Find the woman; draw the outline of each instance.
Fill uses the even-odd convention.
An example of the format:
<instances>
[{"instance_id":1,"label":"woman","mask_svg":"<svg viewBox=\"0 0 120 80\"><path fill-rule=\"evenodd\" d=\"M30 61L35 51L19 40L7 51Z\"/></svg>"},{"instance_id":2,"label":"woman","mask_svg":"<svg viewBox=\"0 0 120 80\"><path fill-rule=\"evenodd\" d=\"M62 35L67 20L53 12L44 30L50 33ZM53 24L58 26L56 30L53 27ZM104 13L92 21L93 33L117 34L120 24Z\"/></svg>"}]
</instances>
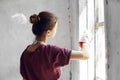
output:
<instances>
[{"instance_id":1,"label":"woman","mask_svg":"<svg viewBox=\"0 0 120 80\"><path fill-rule=\"evenodd\" d=\"M81 49L81 51L77 51L71 50L64 48L59 47L54 45L48 44L46 43L49 37L53 37L55 36L58 23L58 19L57 18L53 13L45 11L41 12L40 11L39 15L33 14L35 15L30 16L30 21L33 25L32 27L32 31L36 38L35 37L35 42L34 42L27 47L24 51L21 56L20 63L20 72L23 78L23 80L57 80L59 79L61 74L60 71L60 67L63 66L68 65L71 58L72 59L84 59L84 60L88 59L88 56L85 51Z\"/></svg>"}]
</instances>

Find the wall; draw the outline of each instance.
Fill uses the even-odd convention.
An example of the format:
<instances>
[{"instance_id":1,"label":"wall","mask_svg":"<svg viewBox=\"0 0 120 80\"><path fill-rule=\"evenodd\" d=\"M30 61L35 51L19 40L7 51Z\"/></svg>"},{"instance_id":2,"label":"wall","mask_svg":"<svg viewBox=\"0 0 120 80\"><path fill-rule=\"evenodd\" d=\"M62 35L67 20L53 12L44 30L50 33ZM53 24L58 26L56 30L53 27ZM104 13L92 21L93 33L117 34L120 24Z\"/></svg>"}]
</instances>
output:
<instances>
[{"instance_id":1,"label":"wall","mask_svg":"<svg viewBox=\"0 0 120 80\"><path fill-rule=\"evenodd\" d=\"M78 43L79 39L79 0L70 0L70 11L69 9L70 13L69 11L70 15L70 23L71 37L71 44L72 42L71 47L72 49L77 50L79 49ZM77 80L81 79L78 77L80 77L79 73L80 74L79 68L80 70L79 61L80 60L72 60L70 64L71 65L70 68L70 79L68 80Z\"/></svg>"},{"instance_id":2,"label":"wall","mask_svg":"<svg viewBox=\"0 0 120 80\"><path fill-rule=\"evenodd\" d=\"M70 32L69 15L69 8L70 6L68 0L55 0L51 1L45 0L8 0L0 0L0 40L1 44L0 49L0 80L20 80L22 79L19 73L19 62L20 56L22 52L28 44L32 43L34 39L34 36L31 31L31 25L29 22L29 17L30 15L36 13L37 15L40 11L44 10L48 10L55 13L59 18L59 20L58 31L55 38L54 39L50 39L50 41L48 41L48 43L55 44L62 47L71 48L71 37ZM63 70L62 80L69 80L70 76L69 70L70 72L70 66L66 66Z\"/></svg>"},{"instance_id":3,"label":"wall","mask_svg":"<svg viewBox=\"0 0 120 80\"><path fill-rule=\"evenodd\" d=\"M105 18L106 34L106 39L107 45L106 43L108 58L108 64L107 71L108 79L106 80L120 80L120 62L119 64L120 58L120 44L119 46L120 42L120 9L119 11L120 7L120 0L105 0Z\"/></svg>"}]
</instances>

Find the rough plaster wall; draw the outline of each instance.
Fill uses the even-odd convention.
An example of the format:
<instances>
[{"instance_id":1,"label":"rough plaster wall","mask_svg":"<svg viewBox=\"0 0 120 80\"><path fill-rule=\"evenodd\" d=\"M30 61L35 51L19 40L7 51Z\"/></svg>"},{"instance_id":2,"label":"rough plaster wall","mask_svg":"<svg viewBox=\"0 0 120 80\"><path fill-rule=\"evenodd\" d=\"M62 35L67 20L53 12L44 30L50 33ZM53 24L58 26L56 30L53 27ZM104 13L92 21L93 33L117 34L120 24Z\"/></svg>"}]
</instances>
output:
<instances>
[{"instance_id":1,"label":"rough plaster wall","mask_svg":"<svg viewBox=\"0 0 120 80\"><path fill-rule=\"evenodd\" d=\"M108 72L107 70L108 74L108 79L106 80L120 80L120 62L119 64L120 58L120 21L119 23L120 19L120 9L119 11L120 7L120 1L118 0L106 0L105 3L105 18L106 34L107 45L108 61L108 70L107 68Z\"/></svg>"},{"instance_id":2,"label":"rough plaster wall","mask_svg":"<svg viewBox=\"0 0 120 80\"><path fill-rule=\"evenodd\" d=\"M72 49L78 50L79 46L78 48L79 33L79 0L70 0L70 4L69 2L70 6L70 13L69 11L70 15L70 23L71 37L72 40L71 41L72 44L71 45ZM79 61L73 61L75 60L71 61L70 65L71 63L70 70L70 80L79 80L79 73L80 75L79 68Z\"/></svg>"},{"instance_id":3,"label":"rough plaster wall","mask_svg":"<svg viewBox=\"0 0 120 80\"><path fill-rule=\"evenodd\" d=\"M53 39L49 39L51 40L47 42L50 43L55 44L62 47L71 48L71 41L69 25L69 21L68 0L51 0L53 1L45 0L7 0L0 0L0 40L1 44L0 49L0 80L20 80L22 79L19 73L19 62L20 56L22 52L29 43L33 42L34 38L33 38L34 36L31 31L31 24L27 21L29 21L29 16L34 13L38 13L43 10L48 10L54 12L59 18L58 32L57 33L55 38ZM70 75L69 72L70 67L68 65L63 71L62 80L69 80Z\"/></svg>"}]
</instances>

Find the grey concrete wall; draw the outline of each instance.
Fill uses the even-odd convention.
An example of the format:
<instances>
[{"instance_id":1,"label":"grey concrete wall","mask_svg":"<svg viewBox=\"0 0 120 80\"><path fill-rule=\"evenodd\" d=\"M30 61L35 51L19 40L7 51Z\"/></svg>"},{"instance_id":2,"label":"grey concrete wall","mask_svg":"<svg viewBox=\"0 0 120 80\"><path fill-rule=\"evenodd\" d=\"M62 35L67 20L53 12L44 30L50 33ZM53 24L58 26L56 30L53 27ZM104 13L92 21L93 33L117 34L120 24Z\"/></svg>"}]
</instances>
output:
<instances>
[{"instance_id":1,"label":"grey concrete wall","mask_svg":"<svg viewBox=\"0 0 120 80\"><path fill-rule=\"evenodd\" d=\"M31 31L31 25L29 22L29 16L32 14L37 13L37 15L40 11L47 10L48 10L56 14L59 18L58 32L57 33L55 38L51 39L48 42L48 43L55 44L62 47L71 48L71 41L69 19L69 5L70 7L68 0L51 0L53 1L47 0L0 0L0 40L1 44L0 49L0 80L20 80L22 79L19 72L19 62L20 56L22 52L28 44L32 43L34 39L34 36ZM70 76L69 70L70 72L70 66L66 66L63 70L62 80L69 80Z\"/></svg>"},{"instance_id":2,"label":"grey concrete wall","mask_svg":"<svg viewBox=\"0 0 120 80\"><path fill-rule=\"evenodd\" d=\"M69 9L70 13L69 11L70 17L70 25L71 39L71 48L75 50L78 50L79 48L78 44L79 38L79 0L69 0L70 2L69 1L70 7L70 11ZM80 60L72 60L70 64L71 65L70 68L70 79L68 80L80 80L80 73L79 68L80 70L79 61ZM83 5L80 6L83 7Z\"/></svg>"},{"instance_id":3,"label":"grey concrete wall","mask_svg":"<svg viewBox=\"0 0 120 80\"><path fill-rule=\"evenodd\" d=\"M108 60L107 75L108 79L106 80L120 80L120 9L119 11L120 7L120 0L105 0L105 23L106 29L105 27L106 31L106 39L107 45L106 43L107 47L106 45L107 48Z\"/></svg>"}]
</instances>

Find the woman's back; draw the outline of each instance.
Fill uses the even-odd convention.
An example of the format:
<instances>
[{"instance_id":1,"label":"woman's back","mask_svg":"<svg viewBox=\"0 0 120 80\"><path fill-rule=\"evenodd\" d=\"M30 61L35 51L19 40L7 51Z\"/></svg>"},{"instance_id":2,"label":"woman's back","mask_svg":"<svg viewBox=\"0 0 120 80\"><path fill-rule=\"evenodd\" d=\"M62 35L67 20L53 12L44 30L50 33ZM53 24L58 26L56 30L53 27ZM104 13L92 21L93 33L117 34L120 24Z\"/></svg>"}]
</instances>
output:
<instances>
[{"instance_id":1,"label":"woman's back","mask_svg":"<svg viewBox=\"0 0 120 80\"><path fill-rule=\"evenodd\" d=\"M62 66L68 64L69 62L70 55L71 51L66 49L57 47L52 45L40 44L36 44L34 45L34 44L32 45L27 47L23 53L21 57L21 74L25 79L30 80L58 80L58 79L60 76L60 66Z\"/></svg>"}]
</instances>

